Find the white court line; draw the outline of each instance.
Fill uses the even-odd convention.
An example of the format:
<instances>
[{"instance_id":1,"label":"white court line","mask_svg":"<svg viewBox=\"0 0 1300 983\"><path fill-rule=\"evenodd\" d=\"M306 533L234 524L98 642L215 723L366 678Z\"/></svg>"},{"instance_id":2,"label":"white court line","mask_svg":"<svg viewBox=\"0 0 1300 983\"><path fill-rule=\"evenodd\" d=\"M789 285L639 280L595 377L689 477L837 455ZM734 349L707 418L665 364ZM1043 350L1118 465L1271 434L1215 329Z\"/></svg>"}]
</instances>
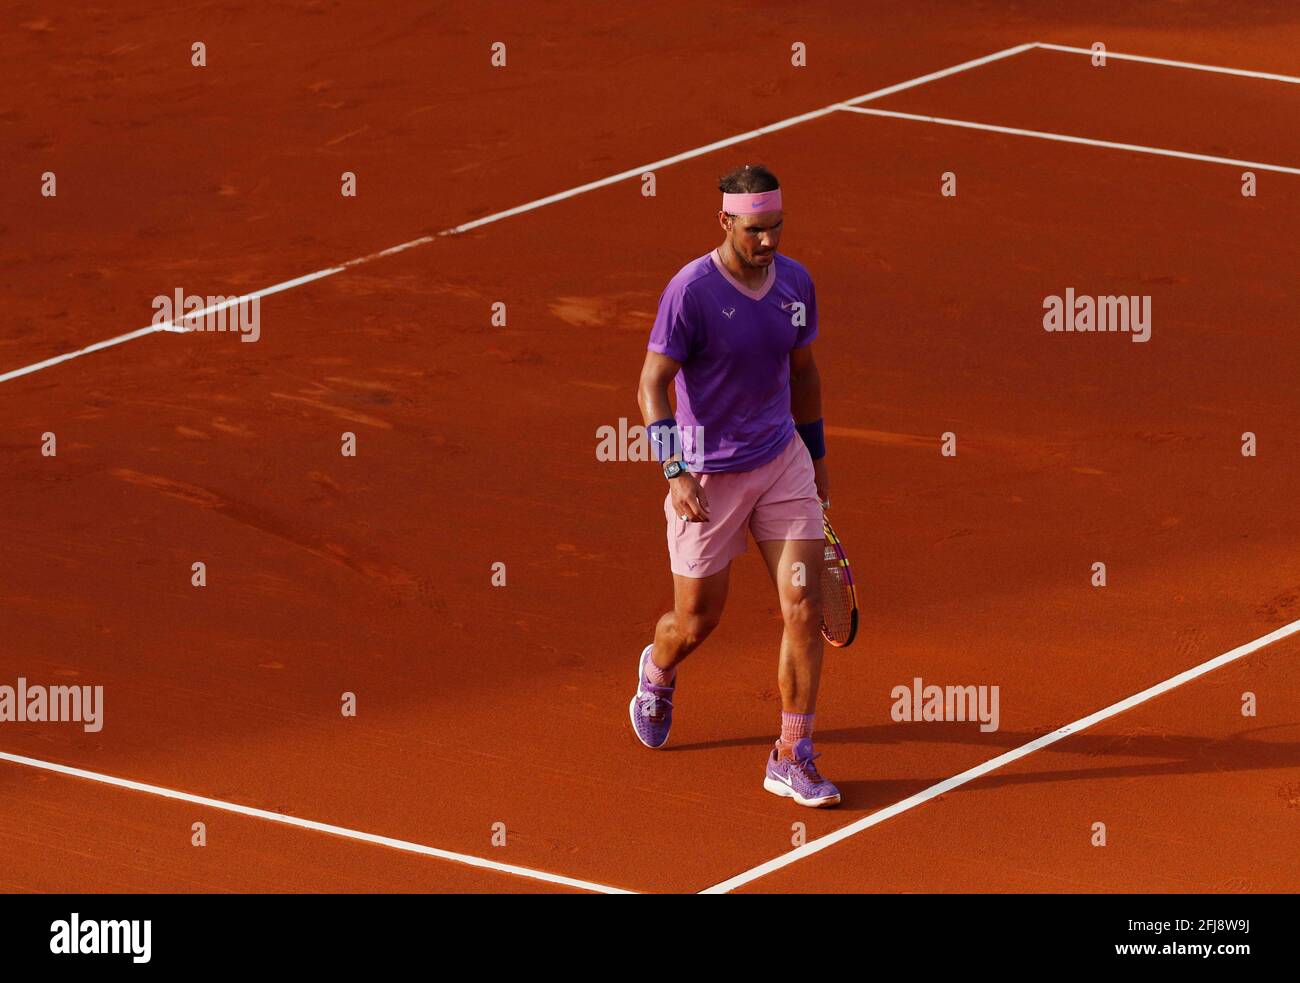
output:
<instances>
[{"instance_id":1,"label":"white court line","mask_svg":"<svg viewBox=\"0 0 1300 983\"><path fill-rule=\"evenodd\" d=\"M893 111L862 108L845 104L840 107L843 111L873 116L925 122L936 124L1026 137L1169 157L1236 166L1288 174L1300 175L1300 168L1217 156L1124 143L1018 128Z\"/></svg>"},{"instance_id":2,"label":"white court line","mask_svg":"<svg viewBox=\"0 0 1300 983\"><path fill-rule=\"evenodd\" d=\"M985 762L822 837L700 892L704 894L726 893L833 845L1076 733L1084 730L1260 649L1300 631L1300 619L1150 687L1136 694Z\"/></svg>"},{"instance_id":3,"label":"white court line","mask_svg":"<svg viewBox=\"0 0 1300 983\"><path fill-rule=\"evenodd\" d=\"M1300 84L1300 78L1280 74L1239 69L1152 57L1106 51L1104 57L1172 67L1182 68L1206 72L1283 82L1293 84ZM1091 56L1095 53L1091 49L1038 42L1032 46L1043 49Z\"/></svg>"},{"instance_id":4,"label":"white court line","mask_svg":"<svg viewBox=\"0 0 1300 983\"><path fill-rule=\"evenodd\" d=\"M413 853L444 859L479 868L602 894L631 894L636 892L458 853L410 842L192 794L0 751L0 760L122 788L186 802L197 805Z\"/></svg>"},{"instance_id":5,"label":"white court line","mask_svg":"<svg viewBox=\"0 0 1300 983\"><path fill-rule=\"evenodd\" d=\"M641 175L647 171L668 166L833 113L841 107L873 100L1029 50L1035 45L1028 43L1009 48L844 101L760 127L554 194L441 231L438 236L455 235L558 202ZM433 242L436 237L427 235L242 296L236 302L263 297L336 274L348 269L422 245ZM0 384L81 356L159 332L181 333L185 329L168 324L149 326L99 342L80 349L0 374ZM222 304L190 316L197 317L230 305Z\"/></svg>"}]
</instances>

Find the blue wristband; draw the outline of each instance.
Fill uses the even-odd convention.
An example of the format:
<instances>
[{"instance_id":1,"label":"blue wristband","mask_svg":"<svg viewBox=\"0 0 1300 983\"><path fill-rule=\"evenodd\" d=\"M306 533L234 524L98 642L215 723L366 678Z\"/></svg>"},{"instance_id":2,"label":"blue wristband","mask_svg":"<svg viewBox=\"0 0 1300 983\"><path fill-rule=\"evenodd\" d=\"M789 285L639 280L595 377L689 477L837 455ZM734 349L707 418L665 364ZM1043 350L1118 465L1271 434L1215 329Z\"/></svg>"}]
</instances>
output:
<instances>
[{"instance_id":1,"label":"blue wristband","mask_svg":"<svg viewBox=\"0 0 1300 983\"><path fill-rule=\"evenodd\" d=\"M681 441L679 432L674 418L668 417L651 423L647 428L657 461L663 462L674 456L681 456Z\"/></svg>"},{"instance_id":2,"label":"blue wristband","mask_svg":"<svg viewBox=\"0 0 1300 983\"><path fill-rule=\"evenodd\" d=\"M818 460L826 455L826 449L824 435L823 418L810 423L795 424L798 432L808 449L812 460Z\"/></svg>"}]
</instances>

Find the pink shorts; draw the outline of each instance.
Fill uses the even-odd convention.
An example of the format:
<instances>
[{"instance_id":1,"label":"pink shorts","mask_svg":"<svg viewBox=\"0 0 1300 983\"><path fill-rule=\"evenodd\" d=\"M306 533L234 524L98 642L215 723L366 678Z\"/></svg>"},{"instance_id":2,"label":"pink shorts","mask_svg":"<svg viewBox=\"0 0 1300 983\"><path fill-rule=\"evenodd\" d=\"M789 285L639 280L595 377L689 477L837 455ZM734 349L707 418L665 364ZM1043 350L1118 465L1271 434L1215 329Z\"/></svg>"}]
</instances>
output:
<instances>
[{"instance_id":1,"label":"pink shorts","mask_svg":"<svg viewBox=\"0 0 1300 983\"><path fill-rule=\"evenodd\" d=\"M671 492L666 496L664 504L671 569L676 574L697 579L723 571L733 559L747 550L747 529L757 542L773 540L820 540L823 536L822 510L816 489L812 460L802 439L796 434L776 458L750 471L705 473L697 475L709 507L707 522L685 522L673 511Z\"/></svg>"}]
</instances>

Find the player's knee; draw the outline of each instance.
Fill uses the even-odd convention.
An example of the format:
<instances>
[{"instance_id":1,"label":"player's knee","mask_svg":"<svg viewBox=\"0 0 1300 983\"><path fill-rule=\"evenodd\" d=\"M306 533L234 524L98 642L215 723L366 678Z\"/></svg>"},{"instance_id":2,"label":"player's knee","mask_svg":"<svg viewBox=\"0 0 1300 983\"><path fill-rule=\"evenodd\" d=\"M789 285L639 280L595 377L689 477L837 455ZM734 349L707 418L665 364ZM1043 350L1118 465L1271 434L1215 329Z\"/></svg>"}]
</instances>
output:
<instances>
[{"instance_id":1,"label":"player's knee","mask_svg":"<svg viewBox=\"0 0 1300 983\"><path fill-rule=\"evenodd\" d=\"M782 613L786 628L801 634L809 635L819 630L822 620L822 608L820 594L806 591L789 600L783 600Z\"/></svg>"},{"instance_id":2,"label":"player's knee","mask_svg":"<svg viewBox=\"0 0 1300 983\"><path fill-rule=\"evenodd\" d=\"M686 645L693 648L703 642L717 626L720 621L720 613L708 612L699 612L689 614L679 620L679 630Z\"/></svg>"}]
</instances>

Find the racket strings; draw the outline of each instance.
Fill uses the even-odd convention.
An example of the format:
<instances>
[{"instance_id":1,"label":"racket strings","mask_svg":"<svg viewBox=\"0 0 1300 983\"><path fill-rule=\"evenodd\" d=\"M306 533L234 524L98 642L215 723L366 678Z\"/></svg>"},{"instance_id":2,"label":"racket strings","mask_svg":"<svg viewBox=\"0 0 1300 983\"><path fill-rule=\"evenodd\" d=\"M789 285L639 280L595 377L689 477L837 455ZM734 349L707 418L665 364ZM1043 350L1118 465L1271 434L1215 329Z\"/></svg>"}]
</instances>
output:
<instances>
[{"instance_id":1,"label":"racket strings","mask_svg":"<svg viewBox=\"0 0 1300 983\"><path fill-rule=\"evenodd\" d=\"M852 602L849 586L841 560L836 557L833 563L828 559L823 580L823 619L827 633L836 641L845 641L850 637L852 622Z\"/></svg>"},{"instance_id":2,"label":"racket strings","mask_svg":"<svg viewBox=\"0 0 1300 983\"><path fill-rule=\"evenodd\" d=\"M824 546L822 588L823 616L822 632L827 641L838 648L851 645L856 636L858 624L857 600L853 574L846 555L828 519L823 518L825 542Z\"/></svg>"}]
</instances>

